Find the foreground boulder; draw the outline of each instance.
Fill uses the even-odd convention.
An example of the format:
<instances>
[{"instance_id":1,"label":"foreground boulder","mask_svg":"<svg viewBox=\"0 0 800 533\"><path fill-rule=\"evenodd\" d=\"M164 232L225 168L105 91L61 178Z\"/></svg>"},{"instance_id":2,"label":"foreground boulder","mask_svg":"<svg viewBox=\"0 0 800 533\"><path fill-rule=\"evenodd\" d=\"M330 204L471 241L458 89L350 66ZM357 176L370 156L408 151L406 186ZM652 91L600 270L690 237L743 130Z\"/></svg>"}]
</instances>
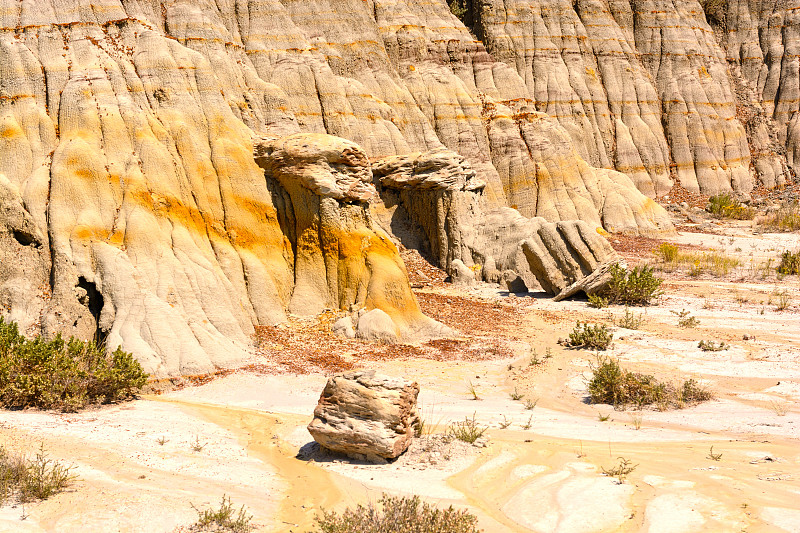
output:
<instances>
[{"instance_id":1,"label":"foreground boulder","mask_svg":"<svg viewBox=\"0 0 800 533\"><path fill-rule=\"evenodd\" d=\"M315 441L326 449L341 453L356 459L365 459L372 462L381 462L398 457L409 447L419 421L416 405L419 388L418 383L379 374L370 370L359 370L345 373L329 379L322 393L308 429Z\"/></svg>"}]
</instances>

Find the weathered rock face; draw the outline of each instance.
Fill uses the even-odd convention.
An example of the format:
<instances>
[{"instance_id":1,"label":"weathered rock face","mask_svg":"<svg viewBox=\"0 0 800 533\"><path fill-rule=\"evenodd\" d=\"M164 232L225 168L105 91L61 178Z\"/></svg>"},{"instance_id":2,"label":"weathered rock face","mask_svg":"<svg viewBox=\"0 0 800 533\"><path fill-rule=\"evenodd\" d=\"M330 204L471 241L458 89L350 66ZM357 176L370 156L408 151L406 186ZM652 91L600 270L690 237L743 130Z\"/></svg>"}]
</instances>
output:
<instances>
[{"instance_id":1,"label":"weathered rock face","mask_svg":"<svg viewBox=\"0 0 800 533\"><path fill-rule=\"evenodd\" d=\"M413 439L419 419L416 408L416 404L419 387L418 383L378 374L373 371L359 370L332 377L327 382L314 413L314 418L307 428L312 436L322 447L359 459L380 462L397 457L407 449Z\"/></svg>"},{"instance_id":2,"label":"weathered rock face","mask_svg":"<svg viewBox=\"0 0 800 533\"><path fill-rule=\"evenodd\" d=\"M692 191L749 190L754 182L749 163L768 186L785 180L783 150L792 165L798 152L797 13L782 2L743 0L728 3L721 52L696 0L588 0L526 3L516 0L471 5L479 42L442 2L370 1L358 4L269 0L177 0L169 3L135 0L0 0L0 301L27 333L95 335L135 353L148 371L163 374L204 372L243 359L254 325L280 322L289 313L360 303L387 311L401 332L428 328L409 296L399 260L369 219L365 160L447 148L461 155L484 184L487 205L516 207L524 217L542 216L548 223L577 219L612 230L651 231L664 226L662 213L644 196L668 190L672 176ZM252 136L280 139L298 133L335 134L363 146L360 155L341 147L313 156L293 142L270 141L277 162L260 169L253 159ZM735 69L725 72L725 53Z\"/></svg>"},{"instance_id":3,"label":"weathered rock face","mask_svg":"<svg viewBox=\"0 0 800 533\"><path fill-rule=\"evenodd\" d=\"M748 143L743 125L736 117L737 107L724 56L697 0L568 0L544 1L502 0L498 2L472 3L476 31L492 56L514 68L524 80L532 106L556 119L567 131L580 155L593 166L616 169L629 175L643 193L663 194L671 188L670 165L681 185L690 190L711 194L728 189L747 192L753 187Z\"/></svg>"},{"instance_id":4,"label":"weathered rock face","mask_svg":"<svg viewBox=\"0 0 800 533\"><path fill-rule=\"evenodd\" d=\"M511 287L518 276L528 288L540 284L545 291L556 294L602 266L619 260L607 240L599 234L600 226L579 220L550 223L542 218L526 218L512 208L489 208L483 193L484 186L460 155L446 150L385 158L375 163L372 169L380 182L382 199L391 212L390 227L406 244L419 249L450 274L454 282L465 283L471 281L476 270L482 279ZM672 228L662 208L656 206L653 218L661 221L663 231ZM638 193L643 203L652 202Z\"/></svg>"},{"instance_id":5,"label":"weathered rock face","mask_svg":"<svg viewBox=\"0 0 800 533\"><path fill-rule=\"evenodd\" d=\"M785 181L784 167L788 164L794 166L800 159L800 128L798 118L800 107L800 84L798 80L797 54L800 49L800 15L791 3L781 1L743 0L730 0L721 4L710 18L728 59L740 106L740 115L748 131L755 168L764 184L768 186L782 185Z\"/></svg>"}]
</instances>

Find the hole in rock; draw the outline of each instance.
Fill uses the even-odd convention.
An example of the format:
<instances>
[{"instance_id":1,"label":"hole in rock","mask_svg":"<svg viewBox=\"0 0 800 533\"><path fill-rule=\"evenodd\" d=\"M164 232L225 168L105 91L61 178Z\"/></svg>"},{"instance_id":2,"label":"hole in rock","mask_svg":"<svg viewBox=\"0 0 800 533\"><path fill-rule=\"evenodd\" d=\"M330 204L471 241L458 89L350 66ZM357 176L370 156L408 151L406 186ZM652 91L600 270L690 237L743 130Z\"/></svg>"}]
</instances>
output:
<instances>
[{"instance_id":1,"label":"hole in rock","mask_svg":"<svg viewBox=\"0 0 800 533\"><path fill-rule=\"evenodd\" d=\"M100 327L100 317L104 304L104 299L100 291L98 291L94 282L90 282L81 276L78 281L78 286L86 291L87 297L85 304L88 308L95 321L96 327L94 338L95 343L99 345L103 345L109 333Z\"/></svg>"}]
</instances>

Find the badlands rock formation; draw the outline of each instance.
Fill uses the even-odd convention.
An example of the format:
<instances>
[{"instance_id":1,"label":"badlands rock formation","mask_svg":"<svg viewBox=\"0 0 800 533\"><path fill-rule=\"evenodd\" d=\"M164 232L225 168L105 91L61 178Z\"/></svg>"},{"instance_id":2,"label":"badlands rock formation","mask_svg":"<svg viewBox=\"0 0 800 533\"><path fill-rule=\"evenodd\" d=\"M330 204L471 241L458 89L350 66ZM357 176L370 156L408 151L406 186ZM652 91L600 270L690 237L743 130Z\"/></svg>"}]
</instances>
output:
<instances>
[{"instance_id":1,"label":"badlands rock formation","mask_svg":"<svg viewBox=\"0 0 800 533\"><path fill-rule=\"evenodd\" d=\"M357 458L377 462L395 458L406 450L414 437L416 428L420 421L416 407L419 385L415 382L383 375L370 371L359 370L346 373L329 379L321 395L308 429L315 441L325 448Z\"/></svg>"},{"instance_id":2,"label":"badlands rock formation","mask_svg":"<svg viewBox=\"0 0 800 533\"><path fill-rule=\"evenodd\" d=\"M407 246L418 248L459 282L466 282L474 271L481 279L508 285L519 277L530 288L540 285L545 291L555 294L592 273L603 265L618 261L616 254L602 235L599 222L590 224L581 220L550 223L542 218L527 219L511 208L489 208L484 195L484 185L461 156L448 150L428 152L384 158L374 165L373 170L380 183L384 203L391 211L390 224L394 233L404 240ZM610 206L608 216L625 217L624 202ZM658 209L652 213L653 218L669 228L669 219ZM610 204L614 196L608 195Z\"/></svg>"},{"instance_id":3,"label":"badlands rock formation","mask_svg":"<svg viewBox=\"0 0 800 533\"><path fill-rule=\"evenodd\" d=\"M428 327L408 298L402 267L378 230L371 229L358 176L353 189L297 187L286 171L254 163L252 136L278 139L297 133L333 134L361 145L363 161L447 148L463 156L483 183L488 205L517 208L523 217L541 216L550 223L577 219L612 230L652 231L666 226L663 212L647 197L666 192L675 178L688 189L711 193L732 188L747 193L759 179L767 185L781 184L797 150L796 14L787 3L751 0L728 3L720 47L697 0L578 1L469 3L471 33L444 3L370 0L362 3L264 0L177 0L167 3L144 0L0 0L0 302L27 334L62 332L95 338L136 353L148 371L163 374L203 372L244 358L254 325L282 322L287 313L362 302L382 308L405 330ZM331 248L315 257L312 246L335 245L345 252L339 260ZM332 231L314 236L317 214ZM297 147L275 145L273 153L292 153Z\"/></svg>"}]
</instances>

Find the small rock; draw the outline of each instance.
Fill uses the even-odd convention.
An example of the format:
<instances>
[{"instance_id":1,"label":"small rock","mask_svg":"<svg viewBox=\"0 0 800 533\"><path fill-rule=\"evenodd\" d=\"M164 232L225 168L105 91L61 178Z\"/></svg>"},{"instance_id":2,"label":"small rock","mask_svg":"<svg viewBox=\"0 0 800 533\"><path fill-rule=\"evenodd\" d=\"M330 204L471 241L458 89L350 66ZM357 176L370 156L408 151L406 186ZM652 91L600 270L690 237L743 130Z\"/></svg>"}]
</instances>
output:
<instances>
[{"instance_id":1,"label":"small rock","mask_svg":"<svg viewBox=\"0 0 800 533\"><path fill-rule=\"evenodd\" d=\"M451 280L454 285L472 285L475 281L474 272L459 259L456 259L451 262L450 274Z\"/></svg>"},{"instance_id":2,"label":"small rock","mask_svg":"<svg viewBox=\"0 0 800 533\"><path fill-rule=\"evenodd\" d=\"M356 335L352 319L349 315L341 318L334 322L332 326L332 330L335 334L343 336L350 339L354 338Z\"/></svg>"},{"instance_id":3,"label":"small rock","mask_svg":"<svg viewBox=\"0 0 800 533\"><path fill-rule=\"evenodd\" d=\"M379 309L374 309L361 315L358 321L355 334L359 339L378 341L388 343L395 343L398 339L397 329L391 317L385 312Z\"/></svg>"}]
</instances>

